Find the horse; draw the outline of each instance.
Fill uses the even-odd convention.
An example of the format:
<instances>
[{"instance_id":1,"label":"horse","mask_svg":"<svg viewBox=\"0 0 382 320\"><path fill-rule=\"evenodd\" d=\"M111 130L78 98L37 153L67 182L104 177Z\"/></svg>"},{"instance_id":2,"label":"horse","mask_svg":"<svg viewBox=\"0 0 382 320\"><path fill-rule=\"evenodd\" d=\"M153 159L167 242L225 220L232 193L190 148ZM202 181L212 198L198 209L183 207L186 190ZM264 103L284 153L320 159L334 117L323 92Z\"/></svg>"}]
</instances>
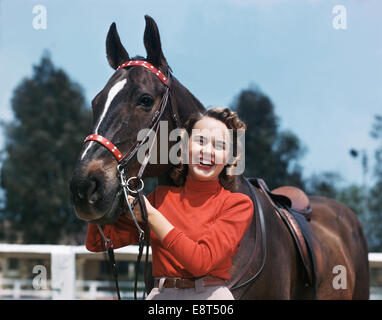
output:
<instances>
[{"instance_id":1,"label":"horse","mask_svg":"<svg viewBox=\"0 0 382 320\"><path fill-rule=\"evenodd\" d=\"M314 291L307 281L302 260L290 231L275 207L264 188L256 187L242 174L236 177L236 183L231 191L245 193L254 200L256 212L251 225L244 236L232 263L230 288L236 299L369 299L369 273L367 244L360 224L354 213L343 204L332 199L319 196L310 196L306 197L311 207L310 227L315 256L316 277ZM94 124L93 132L98 136L108 137L107 141L113 145L113 149L105 148L106 144L99 144L94 139L84 144L74 169L70 184L71 200L78 218L90 223L101 224L113 224L126 209L123 197L120 192L120 181L118 177L118 167L114 158L116 148L122 155L127 154L137 146L137 135L140 129L149 127L154 119L158 120L158 109L167 90L164 79L172 72L163 53L158 26L152 18L146 15L145 20L144 41L147 57L137 56L131 58L120 40L115 23L110 26L106 39L106 52L108 63L115 71L104 87L92 101ZM205 111L205 108L199 100L171 74L171 88L169 96L161 113L160 118L168 123L168 132L184 124L192 114ZM171 163L147 163L142 178L157 177L159 184L172 184L169 175ZM141 167L136 154L125 164L130 176L136 176ZM146 69L139 66L124 67L129 62L147 64ZM161 146L168 149L176 143L170 141L167 146ZM340 286L336 285L339 276L344 281ZM148 69L148 65L156 69L155 73ZM158 132L158 141L162 141L159 136L164 133ZM157 78L160 72L163 78ZM282 186L279 195L283 194Z\"/></svg>"}]
</instances>

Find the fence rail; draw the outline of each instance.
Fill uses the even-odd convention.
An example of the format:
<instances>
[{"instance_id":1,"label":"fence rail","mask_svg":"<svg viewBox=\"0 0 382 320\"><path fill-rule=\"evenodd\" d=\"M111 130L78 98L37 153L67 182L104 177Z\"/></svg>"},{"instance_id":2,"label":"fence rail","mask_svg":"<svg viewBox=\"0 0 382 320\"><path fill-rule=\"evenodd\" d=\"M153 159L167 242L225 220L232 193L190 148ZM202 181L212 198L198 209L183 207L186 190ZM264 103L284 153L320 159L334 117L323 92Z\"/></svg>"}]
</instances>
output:
<instances>
[{"instance_id":1,"label":"fence rail","mask_svg":"<svg viewBox=\"0 0 382 320\"><path fill-rule=\"evenodd\" d=\"M53 299L54 291L52 288L50 279L46 282L46 286L39 289L33 289L33 280L21 279L8 279L4 278L0 280L0 299ZM75 299L94 300L98 299L103 300L116 299L116 295L114 291L114 284L108 281L76 280L75 284L76 288L75 293ZM134 281L120 281L119 283L120 291L122 299L133 299L134 295L133 291L134 287ZM144 283L142 282L138 282L138 288L137 292L138 298L143 297Z\"/></svg>"},{"instance_id":2,"label":"fence rail","mask_svg":"<svg viewBox=\"0 0 382 320\"><path fill-rule=\"evenodd\" d=\"M38 293L33 293L28 285L33 284L25 280L15 279L13 284L9 284L9 279L3 279L4 285L6 281L11 288L3 289L0 288L0 296L9 295L21 298L28 295L31 297L46 297L50 299L76 299L77 297L82 299L103 298L111 298L115 296L114 291L114 285L107 281L92 281L76 280L76 258L80 258L88 260L104 260L104 253L93 253L88 251L85 246L47 245L29 245L7 244L0 244L0 255L5 255L9 257L23 257L34 258L32 257L50 256L51 266L50 270L51 276L47 290L34 290ZM114 250L117 261L135 261L138 254L138 246L128 246ZM133 293L131 289L134 284L130 281L122 281L120 284L122 291L121 295L127 298L132 297ZM77 288L85 285L91 289L87 291L79 290ZM103 287L107 287L111 289L107 291L99 290ZM143 289L143 282L139 285ZM151 249L149 253L151 261ZM141 297L143 292L137 296ZM123 290L125 288L131 288L127 290Z\"/></svg>"},{"instance_id":3,"label":"fence rail","mask_svg":"<svg viewBox=\"0 0 382 320\"><path fill-rule=\"evenodd\" d=\"M91 253L83 246L43 245L30 245L0 244L0 255L16 257L50 256L51 262L51 279L46 281L46 288L42 288L37 291L33 286L33 281L28 279L9 279L0 277L0 298L11 299L115 299L114 283L107 281L76 280L76 258L91 259L102 260L104 257L103 253ZM138 253L138 246L129 246L115 250L116 259L120 261L135 261ZM134 281L119 281L122 298L127 299L133 299ZM370 268L382 268L382 253L368 253ZM371 299L382 299L382 287L371 287ZM144 286L144 282L138 282L138 297L142 297ZM150 260L151 258L151 249L150 251Z\"/></svg>"}]
</instances>

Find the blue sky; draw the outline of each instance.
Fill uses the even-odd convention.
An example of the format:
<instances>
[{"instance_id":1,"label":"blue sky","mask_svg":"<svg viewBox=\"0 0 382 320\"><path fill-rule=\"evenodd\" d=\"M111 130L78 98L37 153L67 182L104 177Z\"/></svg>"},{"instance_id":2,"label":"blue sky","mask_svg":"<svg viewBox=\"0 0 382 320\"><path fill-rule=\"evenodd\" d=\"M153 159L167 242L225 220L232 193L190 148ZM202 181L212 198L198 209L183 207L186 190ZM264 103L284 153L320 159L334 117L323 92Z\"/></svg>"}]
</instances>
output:
<instances>
[{"instance_id":1,"label":"blue sky","mask_svg":"<svg viewBox=\"0 0 382 320\"><path fill-rule=\"evenodd\" d=\"M114 71L108 66L105 55L105 39L110 24L115 20L122 41L130 55L146 55L143 44L144 15L149 14L156 20L161 34L163 51L177 78L206 106L229 106L235 95L252 84L258 86L274 103L281 129L294 131L308 151L300 162L304 167L304 176L325 171L339 171L348 183L362 183L361 163L349 156L349 148L366 149L371 161L377 144L369 135L374 115L382 112L382 2L377 0L354 1L238 0L131 1L127 0L98 1L94 0L65 1L0 0L0 120L12 120L9 100L15 87L22 79L32 74L32 65L38 63L45 48L50 51L55 64L63 69L84 88L88 103L103 86ZM47 30L37 30L32 27L33 9L37 5L44 5L47 10ZM347 30L335 30L332 24L335 15L331 12L336 5L344 5L347 11Z\"/></svg>"}]
</instances>

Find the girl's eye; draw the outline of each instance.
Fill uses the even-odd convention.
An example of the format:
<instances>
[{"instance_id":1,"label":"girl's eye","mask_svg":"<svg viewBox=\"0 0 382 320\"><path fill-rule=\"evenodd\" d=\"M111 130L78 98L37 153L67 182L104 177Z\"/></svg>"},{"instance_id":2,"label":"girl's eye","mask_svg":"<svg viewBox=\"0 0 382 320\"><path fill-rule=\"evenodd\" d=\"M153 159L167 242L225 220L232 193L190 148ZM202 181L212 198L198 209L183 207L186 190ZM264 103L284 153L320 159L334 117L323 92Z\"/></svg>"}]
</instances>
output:
<instances>
[{"instance_id":1,"label":"girl's eye","mask_svg":"<svg viewBox=\"0 0 382 320\"><path fill-rule=\"evenodd\" d=\"M205 140L202 136L195 136L193 140L197 143L201 145L203 145Z\"/></svg>"},{"instance_id":2,"label":"girl's eye","mask_svg":"<svg viewBox=\"0 0 382 320\"><path fill-rule=\"evenodd\" d=\"M215 144L215 148L219 150L224 150L225 148L225 143L223 142L216 142Z\"/></svg>"}]
</instances>

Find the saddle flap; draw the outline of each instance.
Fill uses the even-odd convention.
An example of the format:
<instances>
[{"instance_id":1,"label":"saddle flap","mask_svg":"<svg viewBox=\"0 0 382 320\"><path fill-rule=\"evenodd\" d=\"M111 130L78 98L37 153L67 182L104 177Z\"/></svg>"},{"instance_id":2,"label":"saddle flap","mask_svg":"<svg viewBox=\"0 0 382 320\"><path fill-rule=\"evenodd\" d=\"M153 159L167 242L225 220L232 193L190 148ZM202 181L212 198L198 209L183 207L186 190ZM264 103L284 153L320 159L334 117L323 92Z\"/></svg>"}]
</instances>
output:
<instances>
[{"instance_id":1,"label":"saddle flap","mask_svg":"<svg viewBox=\"0 0 382 320\"><path fill-rule=\"evenodd\" d=\"M309 234L312 232L310 226L306 220L300 215L292 213L285 209L281 209L282 217L293 237L297 246L302 261L307 275L308 279L310 285L315 285L317 272L316 267L316 261L311 241Z\"/></svg>"},{"instance_id":2,"label":"saddle flap","mask_svg":"<svg viewBox=\"0 0 382 320\"><path fill-rule=\"evenodd\" d=\"M256 186L262 190L276 211L280 216L286 225L292 236L298 249L298 251L305 269L309 284L315 288L317 283L317 271L315 254L312 243L313 232L308 222L312 211L311 210L310 204L306 211L301 211L291 208L291 206L286 206L282 195L276 195L270 191L265 183L262 179L250 178L249 180ZM281 199L281 203L277 201Z\"/></svg>"}]
</instances>

